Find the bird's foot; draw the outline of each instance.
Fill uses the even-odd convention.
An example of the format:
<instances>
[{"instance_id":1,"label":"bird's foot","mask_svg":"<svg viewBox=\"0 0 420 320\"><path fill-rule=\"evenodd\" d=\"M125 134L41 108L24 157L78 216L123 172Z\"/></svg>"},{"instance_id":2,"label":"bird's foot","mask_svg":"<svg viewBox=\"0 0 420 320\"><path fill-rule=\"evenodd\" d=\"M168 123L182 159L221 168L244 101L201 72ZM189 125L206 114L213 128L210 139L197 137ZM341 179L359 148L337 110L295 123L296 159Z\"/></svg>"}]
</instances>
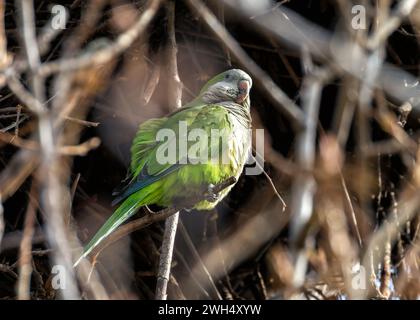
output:
<instances>
[{"instance_id":1,"label":"bird's foot","mask_svg":"<svg viewBox=\"0 0 420 320\"><path fill-rule=\"evenodd\" d=\"M146 205L144 207L147 213L150 214L155 214L156 212L152 210Z\"/></svg>"},{"instance_id":2,"label":"bird's foot","mask_svg":"<svg viewBox=\"0 0 420 320\"><path fill-rule=\"evenodd\" d=\"M215 185L211 184L209 184L207 188L207 191L205 196L207 201L212 203L217 201L218 199L218 194L214 192Z\"/></svg>"}]
</instances>

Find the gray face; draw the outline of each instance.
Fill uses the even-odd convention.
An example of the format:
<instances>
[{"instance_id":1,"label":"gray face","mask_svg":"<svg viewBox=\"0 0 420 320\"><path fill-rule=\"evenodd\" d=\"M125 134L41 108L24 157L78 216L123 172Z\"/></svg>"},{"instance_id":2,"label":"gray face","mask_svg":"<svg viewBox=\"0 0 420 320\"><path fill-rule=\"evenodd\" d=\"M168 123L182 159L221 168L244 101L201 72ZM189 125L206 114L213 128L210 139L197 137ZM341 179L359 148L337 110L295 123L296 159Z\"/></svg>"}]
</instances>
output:
<instances>
[{"instance_id":1,"label":"gray face","mask_svg":"<svg viewBox=\"0 0 420 320\"><path fill-rule=\"evenodd\" d=\"M203 96L203 100L207 103L230 102L235 102L241 104L248 98L250 90L252 86L252 80L248 74L241 70L237 69L231 69L221 74L221 80L214 84L210 86L206 92Z\"/></svg>"}]
</instances>

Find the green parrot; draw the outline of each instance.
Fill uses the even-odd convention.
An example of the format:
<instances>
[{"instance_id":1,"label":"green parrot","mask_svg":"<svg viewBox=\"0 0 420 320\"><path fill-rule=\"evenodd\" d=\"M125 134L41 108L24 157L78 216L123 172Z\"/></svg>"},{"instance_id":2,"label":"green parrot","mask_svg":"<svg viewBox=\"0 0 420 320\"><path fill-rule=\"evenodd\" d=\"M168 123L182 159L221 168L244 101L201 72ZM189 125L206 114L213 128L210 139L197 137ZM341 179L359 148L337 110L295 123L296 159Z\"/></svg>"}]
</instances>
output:
<instances>
[{"instance_id":1,"label":"green parrot","mask_svg":"<svg viewBox=\"0 0 420 320\"><path fill-rule=\"evenodd\" d=\"M124 222L135 214L140 207L154 204L164 207L168 207L194 196L199 196L211 186L216 185L231 177L239 178L249 155L252 142L250 132L251 124L249 92L252 86L252 78L240 69L232 69L217 75L207 82L195 99L166 117L149 120L140 125L131 147L131 162L128 172L127 185L121 189L113 204L122 202L112 215L104 224L85 247L83 254L75 264L75 266L102 241ZM199 202L192 208L200 210L211 210L226 196L233 186L233 184L217 194L217 198Z\"/></svg>"}]
</instances>

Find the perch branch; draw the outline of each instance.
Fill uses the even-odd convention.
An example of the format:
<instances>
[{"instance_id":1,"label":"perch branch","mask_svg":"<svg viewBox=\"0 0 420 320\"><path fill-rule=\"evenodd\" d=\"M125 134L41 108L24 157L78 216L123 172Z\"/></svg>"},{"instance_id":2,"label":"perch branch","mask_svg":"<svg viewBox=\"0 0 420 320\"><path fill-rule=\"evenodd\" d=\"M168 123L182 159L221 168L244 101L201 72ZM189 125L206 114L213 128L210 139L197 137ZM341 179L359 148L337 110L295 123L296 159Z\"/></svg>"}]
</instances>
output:
<instances>
[{"instance_id":1,"label":"perch branch","mask_svg":"<svg viewBox=\"0 0 420 320\"><path fill-rule=\"evenodd\" d=\"M207 192L200 196L188 199L186 203L178 205L177 206L161 210L161 211L148 214L140 218L127 223L121 226L114 232L105 239L97 248L92 251L91 255L97 258L97 257L105 248L131 233L146 227L156 222L162 221L173 215L181 210L185 208L190 208L199 202L200 202L209 198L208 192ZM226 188L236 183L236 179L233 177L231 177L226 180L215 186L212 191L213 194L217 194Z\"/></svg>"},{"instance_id":2,"label":"perch branch","mask_svg":"<svg viewBox=\"0 0 420 320\"><path fill-rule=\"evenodd\" d=\"M175 240L179 217L179 212L176 213L168 217L165 223L165 227L160 254L156 288L155 296L156 300L167 300L167 286L170 279L170 273ZM182 84L179 77L177 63L177 48L175 34L175 2L169 1L166 5L168 20L168 34L169 40L168 55L169 75L170 79L169 92L170 101L174 103L174 108L180 108L182 105Z\"/></svg>"}]
</instances>

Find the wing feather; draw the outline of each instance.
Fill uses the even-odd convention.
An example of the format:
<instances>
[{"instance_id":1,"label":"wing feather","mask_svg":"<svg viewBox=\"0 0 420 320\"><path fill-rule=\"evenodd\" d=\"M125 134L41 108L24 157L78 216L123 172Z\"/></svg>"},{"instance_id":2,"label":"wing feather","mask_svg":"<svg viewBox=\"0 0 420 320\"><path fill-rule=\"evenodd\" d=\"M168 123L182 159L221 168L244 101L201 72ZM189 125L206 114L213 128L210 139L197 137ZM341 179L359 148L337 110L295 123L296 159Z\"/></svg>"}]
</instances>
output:
<instances>
[{"instance_id":1,"label":"wing feather","mask_svg":"<svg viewBox=\"0 0 420 320\"><path fill-rule=\"evenodd\" d=\"M196 141L188 141L187 136L181 138L179 127L181 121L185 121L187 125L186 135L193 129L205 129L209 140L205 141L199 141L201 147L209 147L210 158L219 146L213 146L210 144L215 142L210 139L211 129L230 130L230 125L228 119L228 112L224 107L216 105L200 105L200 106L185 108L177 111L167 118L153 119L147 121L141 125L133 141L131 152L130 176L131 180L122 190L114 200L113 205L118 203L134 193L146 187L164 177L176 171L184 165L179 163L159 163L156 156L157 148L161 147L165 144L177 143L181 139L187 139L187 149ZM171 129L175 133L174 137L177 141L172 140L160 141L156 141L156 135L159 129ZM222 136L225 133L221 132Z\"/></svg>"}]
</instances>

